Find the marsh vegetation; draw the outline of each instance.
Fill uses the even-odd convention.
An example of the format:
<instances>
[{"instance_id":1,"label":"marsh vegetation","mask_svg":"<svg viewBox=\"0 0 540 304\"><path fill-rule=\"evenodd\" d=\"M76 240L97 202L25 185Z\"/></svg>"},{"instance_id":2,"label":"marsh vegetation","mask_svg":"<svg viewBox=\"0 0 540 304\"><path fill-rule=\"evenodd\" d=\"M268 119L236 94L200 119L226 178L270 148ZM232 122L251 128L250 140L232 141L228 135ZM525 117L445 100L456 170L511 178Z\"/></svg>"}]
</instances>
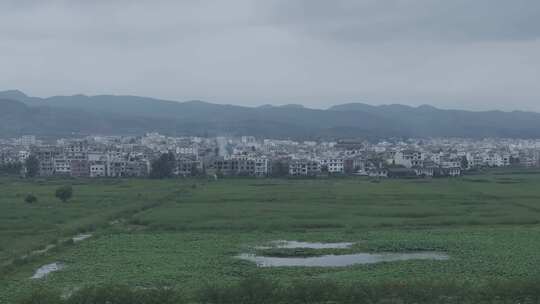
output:
<instances>
[{"instance_id":1,"label":"marsh vegetation","mask_svg":"<svg viewBox=\"0 0 540 304\"><path fill-rule=\"evenodd\" d=\"M509 303L535 300L540 274L540 194L540 175L527 172L499 172L464 178L428 180L384 180L375 184L364 178L287 180L277 179L227 179L218 181L202 179L165 180L25 180L4 178L0 180L0 302L9 303L43 291L64 296L65 303L91 303L75 300L104 293L106 298L116 293L105 292L111 289L143 299L142 293L158 292L177 300L206 303L258 303L255 298L264 297L275 302L323 302L364 303L360 299L389 300L378 293L384 290L403 303L483 303L477 297L495 298L510 297ZM237 259L243 253L275 258L293 258L297 259L366 254L370 256L431 253L445 255L444 259L407 259L334 267L258 267L256 262ZM66 267L39 280L29 279L39 267L57 262ZM54 197L55 189L69 183L76 194L66 205ZM32 204L24 203L24 196L29 193L36 195L40 200ZM75 243L74 237L88 234L93 236ZM258 287L249 286L245 281L257 281ZM277 243L276 240L296 241Z\"/></svg>"}]
</instances>

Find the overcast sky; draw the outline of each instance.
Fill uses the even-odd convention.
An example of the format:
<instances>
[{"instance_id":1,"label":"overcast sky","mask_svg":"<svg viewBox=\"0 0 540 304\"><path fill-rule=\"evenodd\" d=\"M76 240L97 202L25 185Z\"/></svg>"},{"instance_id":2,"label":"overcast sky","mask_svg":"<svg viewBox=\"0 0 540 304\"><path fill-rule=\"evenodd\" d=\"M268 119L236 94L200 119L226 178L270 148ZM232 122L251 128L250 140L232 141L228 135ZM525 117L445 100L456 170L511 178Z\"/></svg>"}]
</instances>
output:
<instances>
[{"instance_id":1,"label":"overcast sky","mask_svg":"<svg viewBox=\"0 0 540 304\"><path fill-rule=\"evenodd\" d=\"M125 94L149 96L183 101L197 99L211 102L249 105L297 103L318 108L346 102L363 102L371 104L399 103L413 105L429 104L443 108L523 110L540 111L540 1L536 0L172 0L168 1L104 0L49 1L45 0L0 0L0 90L18 89L35 96L79 94Z\"/></svg>"}]
</instances>

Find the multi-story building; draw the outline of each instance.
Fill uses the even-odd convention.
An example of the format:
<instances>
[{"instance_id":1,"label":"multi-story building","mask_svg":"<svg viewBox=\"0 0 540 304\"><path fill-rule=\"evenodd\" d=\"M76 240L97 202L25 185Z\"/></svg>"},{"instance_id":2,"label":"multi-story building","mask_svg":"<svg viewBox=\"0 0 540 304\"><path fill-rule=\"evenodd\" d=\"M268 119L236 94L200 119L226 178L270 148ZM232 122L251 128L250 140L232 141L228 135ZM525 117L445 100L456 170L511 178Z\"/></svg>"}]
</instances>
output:
<instances>
[{"instance_id":1,"label":"multi-story building","mask_svg":"<svg viewBox=\"0 0 540 304\"><path fill-rule=\"evenodd\" d=\"M29 147L30 146L36 145L36 137L33 135L25 135L20 138L20 144L23 146Z\"/></svg>"},{"instance_id":2,"label":"multi-story building","mask_svg":"<svg viewBox=\"0 0 540 304\"><path fill-rule=\"evenodd\" d=\"M203 165L201 161L196 159L197 158L193 156L193 157L182 156L176 159L176 169L174 172L175 175L182 176L189 176L201 174L203 171Z\"/></svg>"},{"instance_id":3,"label":"multi-story building","mask_svg":"<svg viewBox=\"0 0 540 304\"><path fill-rule=\"evenodd\" d=\"M59 150L55 147L48 146L46 147L33 148L31 154L35 155L39 162L39 176L52 176L55 172L55 157L59 156L60 154Z\"/></svg>"},{"instance_id":4,"label":"multi-story building","mask_svg":"<svg viewBox=\"0 0 540 304\"><path fill-rule=\"evenodd\" d=\"M90 177L103 177L107 176L107 166L106 162L95 162L91 164L90 163L89 169L90 173Z\"/></svg>"},{"instance_id":5,"label":"multi-story building","mask_svg":"<svg viewBox=\"0 0 540 304\"><path fill-rule=\"evenodd\" d=\"M85 160L81 160L75 159L76 160L71 160L70 165L71 172L71 176L76 177L89 177L90 175L90 165L88 161L84 159Z\"/></svg>"},{"instance_id":6,"label":"multi-story building","mask_svg":"<svg viewBox=\"0 0 540 304\"><path fill-rule=\"evenodd\" d=\"M70 162L67 158L61 157L56 157L54 158L53 159L54 169L53 174L58 175L70 175L71 173L71 160Z\"/></svg>"},{"instance_id":7,"label":"multi-story building","mask_svg":"<svg viewBox=\"0 0 540 304\"><path fill-rule=\"evenodd\" d=\"M267 158L263 157L259 157L254 159L255 163L254 170L254 175L257 176L267 176L269 173L269 162Z\"/></svg>"},{"instance_id":8,"label":"multi-story building","mask_svg":"<svg viewBox=\"0 0 540 304\"><path fill-rule=\"evenodd\" d=\"M405 150L397 152L394 156L393 161L394 165L399 165L403 166L407 168L418 167L422 166L424 158L422 152L413 150Z\"/></svg>"},{"instance_id":9,"label":"multi-story building","mask_svg":"<svg viewBox=\"0 0 540 304\"><path fill-rule=\"evenodd\" d=\"M328 173L344 173L344 160L339 158L331 158L329 159L322 159L320 162L321 167L326 169Z\"/></svg>"},{"instance_id":10,"label":"multi-story building","mask_svg":"<svg viewBox=\"0 0 540 304\"><path fill-rule=\"evenodd\" d=\"M313 176L317 175L321 173L321 167L320 163L314 160L294 160L290 162L289 163L289 175L294 176Z\"/></svg>"}]
</instances>

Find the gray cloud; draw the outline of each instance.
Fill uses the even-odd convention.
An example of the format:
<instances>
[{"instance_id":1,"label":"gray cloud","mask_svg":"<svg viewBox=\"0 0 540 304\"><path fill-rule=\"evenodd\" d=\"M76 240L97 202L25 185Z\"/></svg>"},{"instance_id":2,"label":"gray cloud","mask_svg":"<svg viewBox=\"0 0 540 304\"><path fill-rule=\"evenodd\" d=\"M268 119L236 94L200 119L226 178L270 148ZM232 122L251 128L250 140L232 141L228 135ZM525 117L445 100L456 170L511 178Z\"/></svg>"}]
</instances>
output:
<instances>
[{"instance_id":1,"label":"gray cloud","mask_svg":"<svg viewBox=\"0 0 540 304\"><path fill-rule=\"evenodd\" d=\"M280 0L272 12L270 19L285 26L292 26L304 32L332 39L357 42L398 40L405 41L415 40L469 42L509 40L532 40L540 38L540 2L533 0L518 0L514 1L502 0L391 0L384 1L376 0L355 1L347 0L328 1L324 0L300 0L294 1Z\"/></svg>"},{"instance_id":2,"label":"gray cloud","mask_svg":"<svg viewBox=\"0 0 540 304\"><path fill-rule=\"evenodd\" d=\"M108 93L145 95L179 100L200 99L216 102L255 105L267 103L301 103L315 108L343 102L429 104L450 108L485 109L531 109L540 111L540 88L537 83L540 76L540 2L533 0L332 0L210 0L158 1L7 0L0 3L0 85L6 89L17 88L40 96L81 93L92 94Z\"/></svg>"}]
</instances>

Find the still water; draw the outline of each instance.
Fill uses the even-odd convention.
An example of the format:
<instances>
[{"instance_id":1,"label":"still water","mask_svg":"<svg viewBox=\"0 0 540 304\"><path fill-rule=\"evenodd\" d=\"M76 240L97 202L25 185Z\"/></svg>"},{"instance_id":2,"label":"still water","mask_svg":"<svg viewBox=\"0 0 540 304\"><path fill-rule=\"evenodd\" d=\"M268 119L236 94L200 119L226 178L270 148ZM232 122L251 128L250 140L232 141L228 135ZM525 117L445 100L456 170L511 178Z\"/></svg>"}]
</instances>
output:
<instances>
[{"instance_id":1,"label":"still water","mask_svg":"<svg viewBox=\"0 0 540 304\"><path fill-rule=\"evenodd\" d=\"M297 249L303 248L308 249L343 249L350 248L354 243L349 242L333 243L306 242L277 240L279 241L272 241L269 246L260 246L255 249L267 249L276 248Z\"/></svg>"},{"instance_id":2,"label":"still water","mask_svg":"<svg viewBox=\"0 0 540 304\"><path fill-rule=\"evenodd\" d=\"M37 269L33 276L32 275L31 279L41 279L45 277L49 274L63 269L65 267L63 263L58 262L54 262L56 263L47 264Z\"/></svg>"},{"instance_id":3,"label":"still water","mask_svg":"<svg viewBox=\"0 0 540 304\"><path fill-rule=\"evenodd\" d=\"M259 256L252 254L240 254L238 258L256 263L258 267L343 267L361 264L372 264L386 262L390 262L412 260L446 260L450 257L444 253L438 252L418 252L414 253L365 253L338 255L327 255L312 257L275 257Z\"/></svg>"}]
</instances>

